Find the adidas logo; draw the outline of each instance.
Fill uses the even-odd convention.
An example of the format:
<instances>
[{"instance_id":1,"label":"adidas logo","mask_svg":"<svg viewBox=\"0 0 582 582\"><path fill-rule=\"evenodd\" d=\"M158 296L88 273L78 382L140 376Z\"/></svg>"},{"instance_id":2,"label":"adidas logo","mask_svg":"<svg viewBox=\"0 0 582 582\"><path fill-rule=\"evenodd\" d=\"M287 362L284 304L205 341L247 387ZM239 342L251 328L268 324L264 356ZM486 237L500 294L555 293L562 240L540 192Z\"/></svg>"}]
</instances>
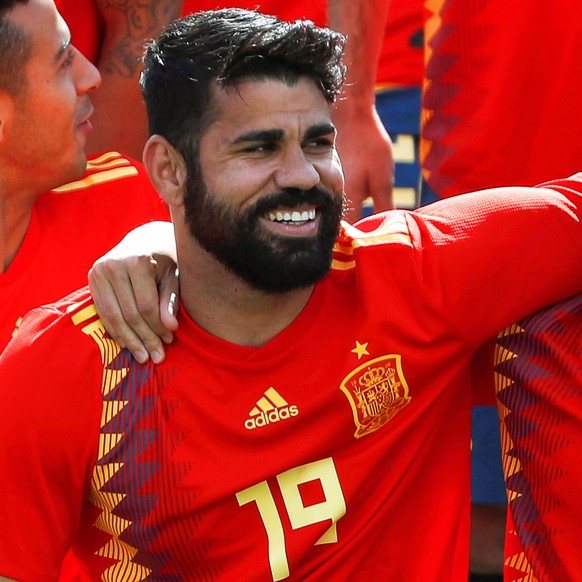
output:
<instances>
[{"instance_id":1,"label":"adidas logo","mask_svg":"<svg viewBox=\"0 0 582 582\"><path fill-rule=\"evenodd\" d=\"M298 415L299 411L297 406L288 404L272 386L265 392L263 397L257 401L256 406L249 412L249 417L245 422L245 428L249 430L254 430L268 425L274 423L289 419Z\"/></svg>"}]
</instances>

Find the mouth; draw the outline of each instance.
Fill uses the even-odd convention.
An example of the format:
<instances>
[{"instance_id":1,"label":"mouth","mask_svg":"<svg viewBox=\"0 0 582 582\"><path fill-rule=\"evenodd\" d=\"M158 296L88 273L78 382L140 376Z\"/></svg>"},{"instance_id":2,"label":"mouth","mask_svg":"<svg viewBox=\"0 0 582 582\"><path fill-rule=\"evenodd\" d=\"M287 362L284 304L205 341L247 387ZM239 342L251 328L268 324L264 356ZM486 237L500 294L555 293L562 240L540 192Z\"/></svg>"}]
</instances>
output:
<instances>
[{"instance_id":1,"label":"mouth","mask_svg":"<svg viewBox=\"0 0 582 582\"><path fill-rule=\"evenodd\" d=\"M91 113L82 118L79 122L78 125L81 126L85 124L90 123L90 117L91 117L93 112L91 110Z\"/></svg>"},{"instance_id":2,"label":"mouth","mask_svg":"<svg viewBox=\"0 0 582 582\"><path fill-rule=\"evenodd\" d=\"M316 235L319 227L320 215L316 207L311 206L302 208L283 208L266 212L262 217L263 224L272 232L282 236L307 237L311 237Z\"/></svg>"},{"instance_id":3,"label":"mouth","mask_svg":"<svg viewBox=\"0 0 582 582\"><path fill-rule=\"evenodd\" d=\"M89 127L91 126L90 119L92 116L94 112L94 110L93 106L89 103L89 107L87 108L86 109L80 117L80 119L77 124L77 127Z\"/></svg>"},{"instance_id":4,"label":"mouth","mask_svg":"<svg viewBox=\"0 0 582 582\"><path fill-rule=\"evenodd\" d=\"M268 220L272 222L294 225L292 224L301 225L315 220L316 216L316 212L315 207L311 209L302 211L294 210L269 212L267 216Z\"/></svg>"}]
</instances>

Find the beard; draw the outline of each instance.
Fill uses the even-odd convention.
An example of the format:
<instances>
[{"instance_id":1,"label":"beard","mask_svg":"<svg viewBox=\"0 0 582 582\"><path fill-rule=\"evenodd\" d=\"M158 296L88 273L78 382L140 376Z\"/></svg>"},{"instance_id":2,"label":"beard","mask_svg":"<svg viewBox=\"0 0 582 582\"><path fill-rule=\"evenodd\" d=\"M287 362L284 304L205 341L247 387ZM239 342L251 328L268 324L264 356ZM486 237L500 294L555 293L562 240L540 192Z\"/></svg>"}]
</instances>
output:
<instances>
[{"instance_id":1,"label":"beard","mask_svg":"<svg viewBox=\"0 0 582 582\"><path fill-rule=\"evenodd\" d=\"M317 187L307 190L289 188L265 196L243 212L237 212L227 204L219 202L214 194L209 191L201 177L194 178L197 173L189 173L185 203L186 222L192 235L204 250L212 255L231 272L255 289L269 293L282 293L311 286L327 274L331 265L333 246L338 234L343 207L343 196L330 194ZM282 236L267 230L261 224L261 218L281 208L296 208L303 205L315 205L320 216L319 228L315 237L298 237Z\"/></svg>"}]
</instances>

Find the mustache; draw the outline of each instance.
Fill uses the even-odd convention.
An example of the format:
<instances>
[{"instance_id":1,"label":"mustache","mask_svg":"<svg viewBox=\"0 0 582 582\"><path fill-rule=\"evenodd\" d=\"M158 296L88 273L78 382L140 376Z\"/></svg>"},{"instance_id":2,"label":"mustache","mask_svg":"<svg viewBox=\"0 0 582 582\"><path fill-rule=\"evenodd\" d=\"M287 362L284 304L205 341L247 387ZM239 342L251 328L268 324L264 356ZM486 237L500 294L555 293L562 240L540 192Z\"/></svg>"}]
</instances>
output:
<instances>
[{"instance_id":1,"label":"mustache","mask_svg":"<svg viewBox=\"0 0 582 582\"><path fill-rule=\"evenodd\" d=\"M329 207L334 205L334 196L330 193L323 189L318 187L314 187L308 190L303 190L295 188L287 188L265 196L257 202L253 210L252 214L256 216L262 215L270 211L276 210L282 207L287 208L294 208L306 205L311 205L319 207Z\"/></svg>"}]
</instances>

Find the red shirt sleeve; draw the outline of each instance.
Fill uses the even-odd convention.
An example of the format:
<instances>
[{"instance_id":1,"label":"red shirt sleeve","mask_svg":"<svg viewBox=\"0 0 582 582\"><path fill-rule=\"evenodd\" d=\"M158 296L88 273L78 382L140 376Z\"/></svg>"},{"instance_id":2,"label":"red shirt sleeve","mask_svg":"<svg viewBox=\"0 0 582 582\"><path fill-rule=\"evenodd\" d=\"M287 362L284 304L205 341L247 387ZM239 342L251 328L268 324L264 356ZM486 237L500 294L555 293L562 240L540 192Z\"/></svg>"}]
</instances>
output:
<instances>
[{"instance_id":1,"label":"red shirt sleeve","mask_svg":"<svg viewBox=\"0 0 582 582\"><path fill-rule=\"evenodd\" d=\"M100 406L95 403L100 397L100 387L90 380L100 377L99 371L91 372L101 359L80 356L79 348L85 345L85 338L75 329L70 317L64 315L67 303L63 303L61 308L47 308L30 312L25 318L19 331L0 359L0 511L0 574L21 580L42 581L57 579L63 557L75 536L79 523L81 510L98 444ZM61 327L58 344L51 341L46 331ZM78 378L87 378L87 384L80 384ZM96 350L87 349L83 352L88 356ZM42 365L30 365L30 362L42 362Z\"/></svg>"}]
</instances>

